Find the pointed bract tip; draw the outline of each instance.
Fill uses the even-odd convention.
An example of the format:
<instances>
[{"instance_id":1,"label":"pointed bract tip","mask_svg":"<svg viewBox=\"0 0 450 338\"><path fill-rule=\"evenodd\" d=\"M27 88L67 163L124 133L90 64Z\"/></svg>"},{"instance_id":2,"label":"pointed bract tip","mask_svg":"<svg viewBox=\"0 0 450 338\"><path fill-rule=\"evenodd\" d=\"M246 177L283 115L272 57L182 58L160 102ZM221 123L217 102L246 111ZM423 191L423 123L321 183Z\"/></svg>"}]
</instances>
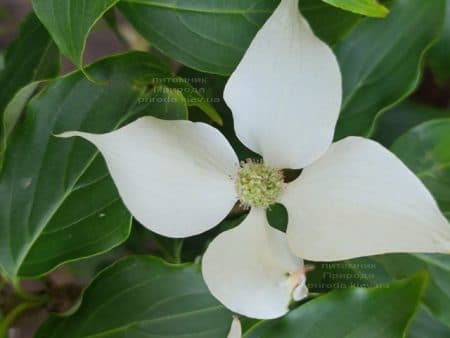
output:
<instances>
[{"instance_id":1,"label":"pointed bract tip","mask_svg":"<svg viewBox=\"0 0 450 338\"><path fill-rule=\"evenodd\" d=\"M242 329L240 321L238 316L237 315L233 315L233 319L229 333L227 337L228 338L241 338L242 336Z\"/></svg>"}]
</instances>

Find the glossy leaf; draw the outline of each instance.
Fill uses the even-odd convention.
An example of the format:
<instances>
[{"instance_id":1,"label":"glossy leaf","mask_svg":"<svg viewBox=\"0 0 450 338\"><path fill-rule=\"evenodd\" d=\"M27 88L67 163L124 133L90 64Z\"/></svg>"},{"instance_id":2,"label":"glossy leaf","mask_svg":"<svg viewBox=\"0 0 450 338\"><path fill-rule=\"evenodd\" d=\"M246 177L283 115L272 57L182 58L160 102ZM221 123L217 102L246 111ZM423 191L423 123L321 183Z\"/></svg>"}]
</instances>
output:
<instances>
[{"instance_id":1,"label":"glossy leaf","mask_svg":"<svg viewBox=\"0 0 450 338\"><path fill-rule=\"evenodd\" d=\"M278 203L271 206L270 207L266 212L268 221L271 226L281 231L286 232L287 227L288 223L288 213L285 207L281 204Z\"/></svg>"},{"instance_id":2,"label":"glossy leaf","mask_svg":"<svg viewBox=\"0 0 450 338\"><path fill-rule=\"evenodd\" d=\"M301 0L299 3L301 12L307 19L316 35L325 42L331 46L335 46L340 41L346 37L357 24L361 22L363 18L359 15L345 11L343 11L333 6L328 5L321 0Z\"/></svg>"},{"instance_id":3,"label":"glossy leaf","mask_svg":"<svg viewBox=\"0 0 450 338\"><path fill-rule=\"evenodd\" d=\"M420 78L421 61L425 51L429 48L442 29L444 17L445 0L424 1L420 0L395 0L393 4L389 15L383 20L369 18L355 28L335 49L339 60L343 77L343 101L341 115L337 125L336 138L339 139L349 135L367 135L370 131L376 116L403 99L415 89Z\"/></svg>"},{"instance_id":4,"label":"glossy leaf","mask_svg":"<svg viewBox=\"0 0 450 338\"><path fill-rule=\"evenodd\" d=\"M194 265L169 265L159 259L150 257L132 257L123 260L104 270L85 291L82 304L74 315L66 317L51 317L41 328L35 338L89 338L94 337L123 338L127 337L140 338L148 337L195 338L225 338L230 328L232 316L230 312L217 302L208 291L203 281L198 267Z\"/></svg>"},{"instance_id":5,"label":"glossy leaf","mask_svg":"<svg viewBox=\"0 0 450 338\"><path fill-rule=\"evenodd\" d=\"M59 71L59 54L50 36L35 15L29 15L22 25L19 36L10 46L6 51L3 68L0 72L0 119L3 120L4 110L17 93L25 86L34 81L53 77L57 75ZM4 137L3 123L0 124L0 137Z\"/></svg>"},{"instance_id":6,"label":"glossy leaf","mask_svg":"<svg viewBox=\"0 0 450 338\"><path fill-rule=\"evenodd\" d=\"M413 322L408 332L407 338L422 338L426 337L441 338L446 338L450 337L450 327L444 325L431 316L427 310L422 307Z\"/></svg>"},{"instance_id":7,"label":"glossy leaf","mask_svg":"<svg viewBox=\"0 0 450 338\"><path fill-rule=\"evenodd\" d=\"M321 0L339 8L360 14L373 17L385 17L389 12L387 8L382 5L376 0Z\"/></svg>"},{"instance_id":8,"label":"glossy leaf","mask_svg":"<svg viewBox=\"0 0 450 338\"><path fill-rule=\"evenodd\" d=\"M422 273L406 280L394 282L383 287L369 289L359 288L336 290L302 305L280 320L272 323L272 325L262 324L263 328L257 325L243 336L249 338L289 338L306 337L310 338L373 337L394 338L403 337L404 333L416 311L426 282L426 275Z\"/></svg>"},{"instance_id":9,"label":"glossy leaf","mask_svg":"<svg viewBox=\"0 0 450 338\"><path fill-rule=\"evenodd\" d=\"M161 84L162 86L166 86L167 88L177 90L184 96L186 100L186 104L190 107L196 107L203 111L212 121L220 125L224 124L223 123L222 118L211 103L209 103L208 99L203 96L201 92L202 88L198 89L192 85L187 81L181 77L172 77L170 82L170 79ZM202 80L200 77L194 80Z\"/></svg>"},{"instance_id":10,"label":"glossy leaf","mask_svg":"<svg viewBox=\"0 0 450 338\"><path fill-rule=\"evenodd\" d=\"M121 11L134 27L153 45L159 49L165 54L190 67L204 71L228 74L233 70L245 51L245 47L249 45L252 37L277 5L275 1L261 1L255 2L251 0L237 1L194 1L138 0L120 2L118 6Z\"/></svg>"},{"instance_id":11,"label":"glossy leaf","mask_svg":"<svg viewBox=\"0 0 450 338\"><path fill-rule=\"evenodd\" d=\"M440 119L423 123L407 132L394 143L391 149L420 178L432 193L438 202L445 215L450 216L450 152L450 119ZM424 303L436 317L450 326L450 255L427 255L423 254L409 255L404 255L390 255L377 257L377 261L383 264L391 275L397 278L402 278L422 269L427 269L430 274L430 283L425 294Z\"/></svg>"},{"instance_id":12,"label":"glossy leaf","mask_svg":"<svg viewBox=\"0 0 450 338\"><path fill-rule=\"evenodd\" d=\"M423 302L430 312L443 323L450 326L450 256L446 255L428 254L394 254L375 257L376 261L383 265L388 273L395 278L404 278L422 270L427 270L430 276L429 283L423 298Z\"/></svg>"},{"instance_id":13,"label":"glossy leaf","mask_svg":"<svg viewBox=\"0 0 450 338\"><path fill-rule=\"evenodd\" d=\"M21 114L27 103L34 93L38 87L41 82L39 81L34 81L18 90L14 96L7 105L4 110L3 122L4 142L6 145L6 139L11 133L18 122Z\"/></svg>"},{"instance_id":14,"label":"glossy leaf","mask_svg":"<svg viewBox=\"0 0 450 338\"><path fill-rule=\"evenodd\" d=\"M445 21L444 29L441 37L438 41L432 48L430 51L428 58L434 74L438 81L445 82L450 80L450 17L450 0L446 0L446 4Z\"/></svg>"},{"instance_id":15,"label":"glossy leaf","mask_svg":"<svg viewBox=\"0 0 450 338\"><path fill-rule=\"evenodd\" d=\"M450 118L434 120L424 123L412 129L397 140L393 145L391 149L423 182L432 193L444 214L450 219Z\"/></svg>"},{"instance_id":16,"label":"glossy leaf","mask_svg":"<svg viewBox=\"0 0 450 338\"><path fill-rule=\"evenodd\" d=\"M76 72L52 82L42 94L37 96L29 103L22 122L11 137L0 179L0 264L9 276L33 276L43 274L61 263L99 253L117 245L127 238L130 227L130 216L122 204L103 162L93 146L79 139L62 140L52 135L69 130L80 130L99 133L111 131L133 115L135 104L155 77L166 77L166 70L160 63L145 53L132 53L103 60L88 68L96 78L109 81L109 85L99 86L88 81L81 72Z\"/></svg>"},{"instance_id":17,"label":"glossy leaf","mask_svg":"<svg viewBox=\"0 0 450 338\"><path fill-rule=\"evenodd\" d=\"M83 68L83 55L87 38L89 33L97 21L111 8L119 1L116 0L32 0L33 8L38 17L45 26L58 46L62 54L66 56L79 68Z\"/></svg>"},{"instance_id":18,"label":"glossy leaf","mask_svg":"<svg viewBox=\"0 0 450 338\"><path fill-rule=\"evenodd\" d=\"M154 46L170 57L192 68L207 72L226 75L231 73L237 65L248 47L253 37L278 4L278 0L235 0L231 1L205 0L194 1L186 0L177 1L173 0L124 0L117 5L121 11L134 27ZM310 19L313 27L318 35L329 43L334 43L352 27L359 20L358 16L338 10L318 0L304 0L300 2L303 14Z\"/></svg>"},{"instance_id":19,"label":"glossy leaf","mask_svg":"<svg viewBox=\"0 0 450 338\"><path fill-rule=\"evenodd\" d=\"M33 0L33 8L36 13L48 30L57 44L62 53L68 57L75 65L83 70L83 55L86 42L89 33L97 21L120 0L67 0L63 1L57 0ZM221 124L221 118L212 106L207 102L204 99L198 91L194 90L190 84L183 81L178 81L170 73L166 78L162 78L155 85L163 85L172 88L182 89L182 93L187 97L189 106L197 106L207 114L214 121ZM89 78L94 78L86 73Z\"/></svg>"},{"instance_id":20,"label":"glossy leaf","mask_svg":"<svg viewBox=\"0 0 450 338\"><path fill-rule=\"evenodd\" d=\"M410 129L424 122L434 119L450 117L450 110L445 110L418 103L410 100L407 100L380 115L376 121L374 129L371 137L385 146L390 147L394 142L399 137Z\"/></svg>"},{"instance_id":21,"label":"glossy leaf","mask_svg":"<svg viewBox=\"0 0 450 338\"><path fill-rule=\"evenodd\" d=\"M157 86L150 91L146 96L139 98L138 105L135 110L137 116L142 116L149 115L164 119L178 120L183 119L188 119L188 109L185 97L183 95L180 91L161 86Z\"/></svg>"},{"instance_id":22,"label":"glossy leaf","mask_svg":"<svg viewBox=\"0 0 450 338\"><path fill-rule=\"evenodd\" d=\"M329 262L318 263L312 262L306 264L311 264L314 268L308 275L307 284L309 289L313 292L321 292L321 293L335 289L339 289L353 287L379 287L383 284L390 282L392 279L380 264L368 257L364 257L345 261Z\"/></svg>"},{"instance_id":23,"label":"glossy leaf","mask_svg":"<svg viewBox=\"0 0 450 338\"><path fill-rule=\"evenodd\" d=\"M3 113L3 122L1 125L2 132L3 134L0 140L0 172L3 162L3 157L7 147L8 139L10 135L19 121L22 113L27 103L33 95L39 86L42 81L35 81L19 89L6 106Z\"/></svg>"}]
</instances>

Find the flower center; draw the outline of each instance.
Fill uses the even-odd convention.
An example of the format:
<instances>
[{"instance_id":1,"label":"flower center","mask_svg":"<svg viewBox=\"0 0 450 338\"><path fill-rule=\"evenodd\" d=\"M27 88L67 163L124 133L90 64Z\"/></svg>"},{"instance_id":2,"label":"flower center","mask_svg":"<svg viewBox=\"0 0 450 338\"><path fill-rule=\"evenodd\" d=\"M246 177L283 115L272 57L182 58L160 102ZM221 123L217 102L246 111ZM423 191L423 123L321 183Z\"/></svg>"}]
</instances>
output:
<instances>
[{"instance_id":1,"label":"flower center","mask_svg":"<svg viewBox=\"0 0 450 338\"><path fill-rule=\"evenodd\" d=\"M285 184L284 183L283 174L281 170L275 169L268 166L261 161L248 160L241 163L241 167L239 171L236 183L236 187L241 203L246 207L259 207L266 208L275 203L282 192Z\"/></svg>"}]
</instances>

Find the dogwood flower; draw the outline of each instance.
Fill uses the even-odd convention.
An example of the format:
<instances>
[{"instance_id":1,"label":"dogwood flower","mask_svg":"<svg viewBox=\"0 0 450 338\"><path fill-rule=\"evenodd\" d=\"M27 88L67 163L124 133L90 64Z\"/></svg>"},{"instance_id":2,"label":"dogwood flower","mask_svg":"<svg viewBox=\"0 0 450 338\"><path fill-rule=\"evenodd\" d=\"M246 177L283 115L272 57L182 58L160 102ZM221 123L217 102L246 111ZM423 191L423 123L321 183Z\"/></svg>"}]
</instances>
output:
<instances>
[{"instance_id":1,"label":"dogwood flower","mask_svg":"<svg viewBox=\"0 0 450 338\"><path fill-rule=\"evenodd\" d=\"M251 210L242 224L221 234L209 245L202 262L203 276L212 294L234 312L260 319L276 318L285 314L292 300L300 300L308 294L302 258L317 261L331 261L390 252L450 252L450 226L431 195L418 178L395 156L376 142L359 137L351 137L332 143L334 131L340 108L342 94L340 70L335 57L329 47L317 38L297 8L297 0L282 0L279 6L257 34L226 86L224 97L233 114L237 136L246 146L262 156L263 161L249 160L240 164L230 144L216 129L206 124L186 121L166 121L150 117L144 117L116 131L102 135L80 132L66 132L63 137L80 136L93 143L103 155L123 201L135 218L152 231L171 237L185 237L201 233L217 225L239 200ZM271 227L267 222L265 209L278 201L288 209L289 222L286 234ZM282 169L303 169L299 178L288 184L284 182Z\"/></svg>"},{"instance_id":2,"label":"dogwood flower","mask_svg":"<svg viewBox=\"0 0 450 338\"><path fill-rule=\"evenodd\" d=\"M238 317L237 316L233 316L233 319L230 330L228 334L227 338L241 338L242 333L242 329L240 321Z\"/></svg>"}]
</instances>

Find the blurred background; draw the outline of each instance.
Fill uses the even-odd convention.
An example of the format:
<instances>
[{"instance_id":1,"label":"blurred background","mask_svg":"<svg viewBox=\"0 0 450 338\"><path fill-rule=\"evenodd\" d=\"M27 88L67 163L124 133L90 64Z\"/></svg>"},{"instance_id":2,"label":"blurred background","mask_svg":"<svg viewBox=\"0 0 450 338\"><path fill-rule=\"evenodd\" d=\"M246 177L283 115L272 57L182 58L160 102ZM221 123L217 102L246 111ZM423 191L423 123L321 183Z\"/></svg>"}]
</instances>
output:
<instances>
[{"instance_id":1,"label":"blurred background","mask_svg":"<svg viewBox=\"0 0 450 338\"><path fill-rule=\"evenodd\" d=\"M20 24L32 9L30 0L0 0L0 50L4 50L7 45L17 36L20 28ZM118 40L116 36L104 21L101 20L89 38L88 45L86 49L85 58L86 62L89 63L102 56L126 50L124 44ZM69 63L64 61L63 66L64 64L63 70L66 71L73 69L73 66ZM125 33L130 28L123 23L122 24Z\"/></svg>"}]
</instances>

